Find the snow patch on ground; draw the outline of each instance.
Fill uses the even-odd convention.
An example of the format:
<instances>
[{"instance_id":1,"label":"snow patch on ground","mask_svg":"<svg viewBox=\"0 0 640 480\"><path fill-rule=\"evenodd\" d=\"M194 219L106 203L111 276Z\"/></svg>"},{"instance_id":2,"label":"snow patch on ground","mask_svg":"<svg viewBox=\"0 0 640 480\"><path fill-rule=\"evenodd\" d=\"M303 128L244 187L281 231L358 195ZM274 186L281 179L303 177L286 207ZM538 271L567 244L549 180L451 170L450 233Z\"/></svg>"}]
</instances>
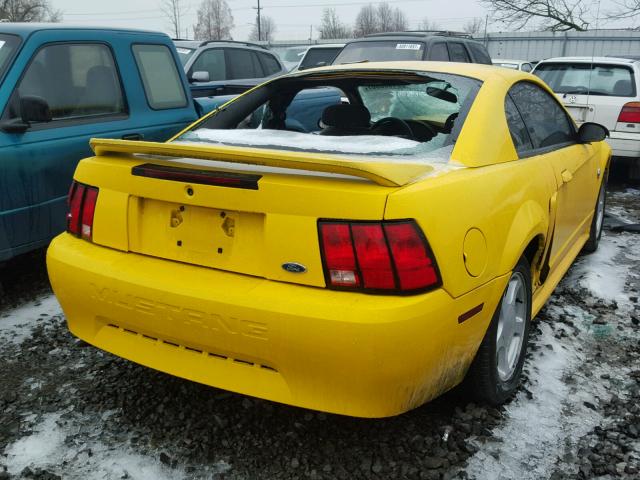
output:
<instances>
[{"instance_id":1,"label":"snow patch on ground","mask_svg":"<svg viewBox=\"0 0 640 480\"><path fill-rule=\"evenodd\" d=\"M531 361L530 388L533 394L532 400L522 391L505 409L505 422L493 431L493 436L498 442L479 446L480 450L470 459L466 470L470 477L479 480L508 480L516 478L524 480L535 480L548 477L565 445L579 438L600 422L602 416L582 404L587 397L592 401L594 392L576 392L571 390L564 380L566 374L580 365L582 357L573 344L569 345L556 339L551 324L542 324L541 335L533 342L540 346L540 350ZM571 410L571 415L564 415L566 409Z\"/></svg>"},{"instance_id":2,"label":"snow patch on ground","mask_svg":"<svg viewBox=\"0 0 640 480\"><path fill-rule=\"evenodd\" d=\"M37 300L32 301L12 310L0 314L0 342L8 342L19 344L25 339L29 337L33 329L39 324L47 322L54 316L62 315L62 310L53 293Z\"/></svg>"},{"instance_id":3,"label":"snow patch on ground","mask_svg":"<svg viewBox=\"0 0 640 480\"><path fill-rule=\"evenodd\" d=\"M615 301L622 306L630 306L629 296L625 291L625 283L628 277L636 274L630 270L629 264L640 259L640 243L636 234L624 233L614 235L604 231L597 251L592 254L579 257L564 282L576 282L582 287L590 291L593 295L606 301ZM619 256L624 256L629 262L622 262Z\"/></svg>"},{"instance_id":4,"label":"snow patch on ground","mask_svg":"<svg viewBox=\"0 0 640 480\"><path fill-rule=\"evenodd\" d=\"M596 325L594 321L595 316L582 308L575 306L549 305L544 312L549 319L565 315L571 319L578 330L578 335L561 322L545 322L540 325L541 334L531 342L538 347L533 357L527 361L532 399L521 391L505 409L505 422L492 432L497 443L480 445L480 449L468 462L467 472L471 478L479 480L537 479L549 477L565 454L575 455L574 448L578 440L603 421L602 416L584 404L596 404L601 400L608 400L609 394L602 382L593 381L593 376L605 372L614 376L619 375L608 370L606 364L587 372L583 370L584 358L583 348L597 336L615 334L615 324ZM612 235L605 232L596 253L579 258L563 281L563 285L575 285L585 288L596 297L608 302L615 301L623 310L633 308L625 289L627 279L638 274L630 269L634 261L622 263L621 258L636 260L640 258L640 243L633 234ZM559 341L554 334L563 329L567 335ZM624 377L625 372L616 372Z\"/></svg>"},{"instance_id":5,"label":"snow patch on ground","mask_svg":"<svg viewBox=\"0 0 640 480\"><path fill-rule=\"evenodd\" d=\"M159 455L141 455L124 446L113 447L96 440L84 443L78 439L78 432L85 426L95 423L95 418L66 419L67 415L60 413L53 413L43 417L32 427L32 433L7 446L4 452L3 462L11 475L18 475L26 466L34 470L38 468L52 472L67 478L80 478L84 480L102 480L124 478L135 480L179 480L189 478L184 469L167 467L160 462ZM231 468L226 462L220 461L209 468L212 475L227 471ZM101 422L107 421L115 412L110 411L102 413ZM96 437L99 432L93 432L89 437ZM35 420L26 417L24 421Z\"/></svg>"}]
</instances>

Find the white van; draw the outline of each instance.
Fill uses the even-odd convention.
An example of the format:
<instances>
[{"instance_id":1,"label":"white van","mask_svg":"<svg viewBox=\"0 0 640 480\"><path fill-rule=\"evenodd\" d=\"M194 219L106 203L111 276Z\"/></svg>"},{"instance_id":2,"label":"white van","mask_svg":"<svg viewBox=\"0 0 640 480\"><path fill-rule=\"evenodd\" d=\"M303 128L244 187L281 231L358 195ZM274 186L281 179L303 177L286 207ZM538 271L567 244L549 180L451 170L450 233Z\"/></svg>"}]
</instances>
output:
<instances>
[{"instance_id":1,"label":"white van","mask_svg":"<svg viewBox=\"0 0 640 480\"><path fill-rule=\"evenodd\" d=\"M613 151L613 156L636 159L633 163L634 178L640 170L640 61L632 59L608 57L562 57L543 60L537 64L533 73L545 81L562 101L578 124L586 122L595 122L606 126L610 132L609 142Z\"/></svg>"}]
</instances>

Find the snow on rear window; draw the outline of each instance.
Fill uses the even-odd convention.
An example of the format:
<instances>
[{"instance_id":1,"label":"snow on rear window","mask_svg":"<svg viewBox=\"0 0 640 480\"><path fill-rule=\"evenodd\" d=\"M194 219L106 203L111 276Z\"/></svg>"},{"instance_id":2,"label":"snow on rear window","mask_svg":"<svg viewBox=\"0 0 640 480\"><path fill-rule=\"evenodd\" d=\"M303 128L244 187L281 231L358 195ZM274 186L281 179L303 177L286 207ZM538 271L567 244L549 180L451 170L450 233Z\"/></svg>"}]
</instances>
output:
<instances>
[{"instance_id":1,"label":"snow on rear window","mask_svg":"<svg viewBox=\"0 0 640 480\"><path fill-rule=\"evenodd\" d=\"M398 156L413 156L433 158L441 156L433 153L435 138L427 144L415 141L397 137L374 135L340 136L319 135L280 130L261 129L251 130L226 130L208 129L204 128L186 133L180 139L180 143L203 142L223 145L244 146L284 150L317 152L335 154L354 154L389 157ZM441 147L447 135L442 135Z\"/></svg>"}]
</instances>

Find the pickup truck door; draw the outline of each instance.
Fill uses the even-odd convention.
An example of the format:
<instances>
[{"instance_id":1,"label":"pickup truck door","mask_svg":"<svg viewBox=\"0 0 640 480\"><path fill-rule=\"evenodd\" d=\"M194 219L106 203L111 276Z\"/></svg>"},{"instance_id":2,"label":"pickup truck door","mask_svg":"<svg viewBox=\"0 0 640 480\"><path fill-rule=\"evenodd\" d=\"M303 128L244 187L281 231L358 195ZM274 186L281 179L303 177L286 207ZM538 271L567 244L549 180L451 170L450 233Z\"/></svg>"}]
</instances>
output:
<instances>
[{"instance_id":1,"label":"pickup truck door","mask_svg":"<svg viewBox=\"0 0 640 480\"><path fill-rule=\"evenodd\" d=\"M182 88L183 105L155 112L147 100L146 91L132 54L132 41L125 36L102 31L60 30L35 31L28 39L3 83L0 95L0 261L46 244L66 227L66 196L78 160L91 155L88 140L93 137L157 140L165 140L197 118L182 75L175 65L178 60L167 45L162 45L171 61L168 71L162 72L166 84L173 64L178 85ZM36 96L47 101L53 118L48 122L36 122L23 129L14 128L21 118L21 97ZM170 44L165 36L151 34L149 40ZM155 58L156 68L161 66L163 58Z\"/></svg>"}]
</instances>

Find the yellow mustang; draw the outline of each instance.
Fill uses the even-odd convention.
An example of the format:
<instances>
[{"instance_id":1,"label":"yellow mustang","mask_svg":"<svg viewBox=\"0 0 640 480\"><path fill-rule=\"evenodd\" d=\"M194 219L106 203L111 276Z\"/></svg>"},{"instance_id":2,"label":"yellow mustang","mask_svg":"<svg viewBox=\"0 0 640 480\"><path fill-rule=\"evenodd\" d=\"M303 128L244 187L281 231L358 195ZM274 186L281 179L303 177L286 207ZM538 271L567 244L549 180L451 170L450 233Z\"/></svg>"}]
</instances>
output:
<instances>
[{"instance_id":1,"label":"yellow mustang","mask_svg":"<svg viewBox=\"0 0 640 480\"><path fill-rule=\"evenodd\" d=\"M389 417L419 406L465 380L477 399L494 404L506 401L519 384L531 322L580 251L595 251L601 234L610 148L604 143L606 128L584 123L579 130L546 85L530 74L480 65L426 62L389 62L327 67L281 77L239 96L166 143L92 140L95 156L79 163L69 198L68 231L55 239L47 252L50 280L74 334L99 348L163 372L224 389L297 406L360 417Z\"/></svg>"}]
</instances>

